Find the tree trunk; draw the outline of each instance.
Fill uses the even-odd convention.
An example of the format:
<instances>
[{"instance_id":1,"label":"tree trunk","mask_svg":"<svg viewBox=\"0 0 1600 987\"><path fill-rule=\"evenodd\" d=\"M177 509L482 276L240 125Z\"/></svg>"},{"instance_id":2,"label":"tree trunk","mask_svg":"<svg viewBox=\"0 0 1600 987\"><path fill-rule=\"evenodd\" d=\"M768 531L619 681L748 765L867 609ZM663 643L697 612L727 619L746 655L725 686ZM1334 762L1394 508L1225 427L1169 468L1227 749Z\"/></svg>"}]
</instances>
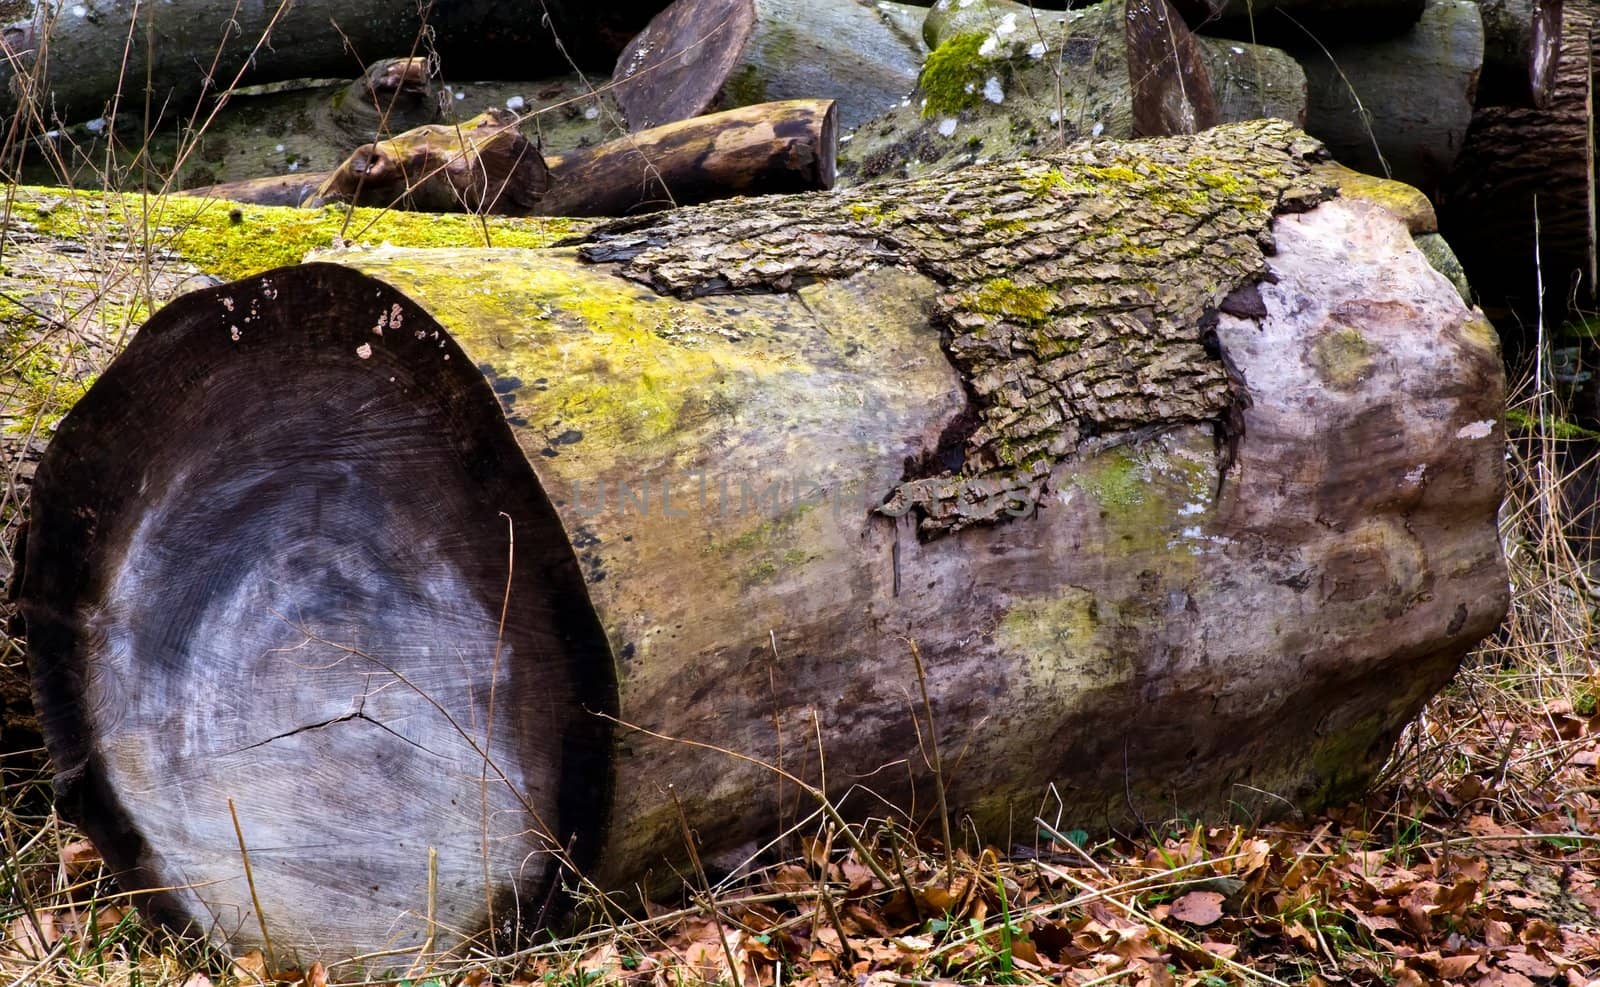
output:
<instances>
[{"instance_id":1,"label":"tree trunk","mask_svg":"<svg viewBox=\"0 0 1600 987\"><path fill-rule=\"evenodd\" d=\"M1127 138L1134 135L1134 105L1123 1L1112 0L1075 11L1034 11L1011 0L976 0L968 5L931 9L924 31L933 48L910 101L858 129L841 149L840 176L851 180L924 175L983 160L1023 157L1087 137ZM1223 122L1270 116L1300 123L1305 115L1305 77L1293 59L1279 51L1236 42L1197 38Z\"/></svg>"},{"instance_id":2,"label":"tree trunk","mask_svg":"<svg viewBox=\"0 0 1600 987\"><path fill-rule=\"evenodd\" d=\"M1515 349L1532 343L1532 326L1557 324L1566 316L1569 297L1589 308L1594 297L1595 197L1594 132L1592 128L1593 85L1600 44L1594 33L1592 4L1572 4L1565 9L1562 48L1552 99L1545 110L1493 106L1478 112L1468 133L1463 153L1440 198L1442 231L1456 247L1483 305L1501 326L1530 326L1528 333L1508 333L1508 341ZM1545 291L1542 300L1538 288L1541 278Z\"/></svg>"},{"instance_id":3,"label":"tree trunk","mask_svg":"<svg viewBox=\"0 0 1600 987\"><path fill-rule=\"evenodd\" d=\"M819 784L851 819L929 802L908 639L919 645L946 762L949 805L987 841L1010 840L1053 784L1072 824L1097 830L1143 818L1317 805L1359 791L1406 722L1506 608L1498 531L1503 381L1494 335L1425 264L1400 223L1370 204L1327 199L1308 169L1316 145L1277 121L1161 141L1085 145L1048 160L988 164L930 180L684 210L599 230L581 250L357 250L192 294L159 311L62 424L36 480L22 596L38 697L63 799L153 913L247 947L266 925L279 952L333 961L373 948L419 951L429 940L423 904L443 929L467 932L540 915L551 882L569 862L605 889L670 884L683 849L678 805L712 861L728 863L811 808L764 763ZM236 811L264 914L255 915L239 856Z\"/></svg>"},{"instance_id":4,"label":"tree trunk","mask_svg":"<svg viewBox=\"0 0 1600 987\"><path fill-rule=\"evenodd\" d=\"M1476 103L1477 107L1496 106L1547 107L1553 89L1561 45L1563 0L1478 0L1485 33L1485 49L1483 70L1478 86Z\"/></svg>"},{"instance_id":5,"label":"tree trunk","mask_svg":"<svg viewBox=\"0 0 1600 987\"><path fill-rule=\"evenodd\" d=\"M906 30L906 22L921 18L886 0L680 0L656 17L619 57L613 78L617 99L634 131L690 118L713 108L730 108L772 101L827 98L839 103L840 123L847 131L897 105L914 87L925 53L919 33Z\"/></svg>"},{"instance_id":6,"label":"tree trunk","mask_svg":"<svg viewBox=\"0 0 1600 987\"><path fill-rule=\"evenodd\" d=\"M1483 62L1484 36L1477 5L1469 0L1429 0L1421 19L1408 32L1384 41L1363 40L1331 45L1304 44L1289 49L1306 69L1309 101L1306 129L1328 145L1338 159L1356 170L1394 178L1434 195L1461 151L1472 116L1476 82Z\"/></svg>"},{"instance_id":7,"label":"tree trunk","mask_svg":"<svg viewBox=\"0 0 1600 987\"><path fill-rule=\"evenodd\" d=\"M46 126L104 116L109 104L137 112L147 105L168 117L187 118L201 97L213 97L233 86L300 78L350 78L365 68L356 53L425 53L418 5L377 0L322 0L238 5L198 0L151 3L117 0L68 5L27 0L19 6L29 15L0 31L6 57L0 61L0 98L8 113L20 94L33 102ZM428 5L431 42L449 73L490 78L526 78L531 66L545 66L553 75L570 70L556 46L557 37L580 64L607 69L628 39L665 5L665 0L623 0L613 3L581 3L570 0L545 0L541 3L474 2Z\"/></svg>"}]
</instances>

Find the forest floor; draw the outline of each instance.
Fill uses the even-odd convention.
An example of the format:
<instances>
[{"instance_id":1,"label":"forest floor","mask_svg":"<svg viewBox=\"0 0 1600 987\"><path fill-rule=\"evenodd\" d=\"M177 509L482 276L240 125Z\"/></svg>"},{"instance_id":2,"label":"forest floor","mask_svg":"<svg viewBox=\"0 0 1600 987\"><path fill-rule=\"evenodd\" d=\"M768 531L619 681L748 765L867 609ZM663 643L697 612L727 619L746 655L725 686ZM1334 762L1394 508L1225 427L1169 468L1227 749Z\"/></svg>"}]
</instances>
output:
<instances>
[{"instance_id":1,"label":"forest floor","mask_svg":"<svg viewBox=\"0 0 1600 987\"><path fill-rule=\"evenodd\" d=\"M922 987L948 982L1153 987L1232 984L1477 985L1600 984L1600 667L1594 651L1597 597L1565 533L1575 525L1556 463L1572 430L1555 419L1546 393L1513 407L1508 455L1513 489L1502 516L1513 587L1512 613L1411 727L1367 801L1315 816L1218 827L1171 821L1097 841L1047 812L1028 846L987 847L884 823L858 832L879 859L870 868L826 825L790 834L787 859L686 894L678 904L543 940L515 954L451 960L379 981L352 981L336 970L271 970L258 952L231 960L196 952L141 924L86 842L52 813L39 751L11 751L0 817L0 977L15 984L222 987L226 984L392 983L414 987L511 985L669 987L708 984L754 987L841 983Z\"/></svg>"}]
</instances>

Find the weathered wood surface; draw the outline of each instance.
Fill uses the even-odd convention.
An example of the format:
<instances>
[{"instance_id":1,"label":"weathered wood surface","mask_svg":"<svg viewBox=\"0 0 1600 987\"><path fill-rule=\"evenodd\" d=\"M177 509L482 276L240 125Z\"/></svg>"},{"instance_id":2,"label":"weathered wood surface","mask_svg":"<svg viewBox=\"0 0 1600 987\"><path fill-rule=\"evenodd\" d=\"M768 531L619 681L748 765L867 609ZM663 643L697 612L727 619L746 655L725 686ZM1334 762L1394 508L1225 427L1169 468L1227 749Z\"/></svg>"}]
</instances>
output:
<instances>
[{"instance_id":1,"label":"weathered wood surface","mask_svg":"<svg viewBox=\"0 0 1600 987\"><path fill-rule=\"evenodd\" d=\"M1478 107L1507 105L1540 108L1547 107L1552 92L1561 48L1563 0L1478 0L1484 28L1485 46L1483 70L1479 80L1476 101Z\"/></svg>"},{"instance_id":2,"label":"weathered wood surface","mask_svg":"<svg viewBox=\"0 0 1600 987\"><path fill-rule=\"evenodd\" d=\"M360 56L423 53L421 10L427 10L431 44L450 73L495 78L527 78L530 65L549 66L552 75L570 70L554 39L582 65L609 69L618 50L664 6L667 0L492 2L479 1L422 6L378 0L320 0L236 5L208 0L176 0L164 3L112 0L70 5L26 0L6 8L16 20L0 30L0 105L9 113L20 100L34 105L45 126L100 117L113 102L125 110L148 105L170 117L188 119L200 98L214 97L234 86L301 78L351 78L365 69Z\"/></svg>"},{"instance_id":3,"label":"weathered wood surface","mask_svg":"<svg viewBox=\"0 0 1600 987\"><path fill-rule=\"evenodd\" d=\"M840 152L841 177L847 180L920 176L979 161L1028 156L1091 135L1125 139L1134 135L1134 94L1124 2L1114 0L1070 11L1033 10L1011 0L975 0L965 6L933 7L925 25L925 37L933 49L921 73L918 89L903 105L857 129ZM1210 79L1219 121L1274 117L1298 123L1305 120L1306 77L1296 62L1283 52L1239 42L1196 37Z\"/></svg>"},{"instance_id":4,"label":"weathered wood surface","mask_svg":"<svg viewBox=\"0 0 1600 987\"><path fill-rule=\"evenodd\" d=\"M601 887L661 886L683 846L676 797L707 854L722 865L792 818L763 760L816 783L823 753L830 793L852 818L928 802L907 638L919 641L942 741L963 766L946 777L952 808L989 840L1006 841L1053 783L1074 826L1318 803L1354 792L1386 757L1397 731L1506 607L1498 534L1502 377L1494 334L1421 259L1401 222L1369 203L1335 199L1310 170L1313 143L1270 121L1166 141L1080 145L1053 159L991 164L925 181L674 212L596 232L579 250L354 250L188 296L160 311L63 424L37 479L22 606L63 802L161 914L245 946L259 936L228 810L236 806L274 943L305 958L425 943L429 847L437 851L438 948L495 918L537 919L564 848Z\"/></svg>"},{"instance_id":5,"label":"weathered wood surface","mask_svg":"<svg viewBox=\"0 0 1600 987\"><path fill-rule=\"evenodd\" d=\"M1125 38L1130 87L1132 91L1133 134L1139 137L1191 134L1218 124L1219 116L1210 76L1199 44L1167 0L1131 0L1125 4Z\"/></svg>"},{"instance_id":6,"label":"weathered wood surface","mask_svg":"<svg viewBox=\"0 0 1600 987\"><path fill-rule=\"evenodd\" d=\"M921 11L885 0L679 0L656 17L619 57L613 78L617 98L633 131L686 119L709 110L796 99L831 99L839 103L840 125L847 131L890 109L913 90L926 50L909 22L921 23Z\"/></svg>"},{"instance_id":7,"label":"weathered wood surface","mask_svg":"<svg viewBox=\"0 0 1600 987\"><path fill-rule=\"evenodd\" d=\"M1340 161L1360 171L1394 178L1434 195L1460 154L1473 116L1473 104L1484 53L1483 27L1477 4L1469 0L1429 0L1421 18L1406 32L1381 42L1365 39L1329 44L1305 42L1288 48L1306 69L1309 101L1305 129L1327 144Z\"/></svg>"},{"instance_id":8,"label":"weathered wood surface","mask_svg":"<svg viewBox=\"0 0 1600 987\"><path fill-rule=\"evenodd\" d=\"M1483 305L1507 332L1508 345L1519 349L1532 343L1536 325L1555 325L1565 316L1570 299L1586 307L1595 296L1595 167L1592 111L1596 66L1600 64L1600 39L1595 33L1593 5L1572 3L1565 8L1562 48L1552 99L1544 110L1513 107L1488 107L1477 112L1467 136L1463 153L1440 196L1441 229L1457 249Z\"/></svg>"}]
</instances>

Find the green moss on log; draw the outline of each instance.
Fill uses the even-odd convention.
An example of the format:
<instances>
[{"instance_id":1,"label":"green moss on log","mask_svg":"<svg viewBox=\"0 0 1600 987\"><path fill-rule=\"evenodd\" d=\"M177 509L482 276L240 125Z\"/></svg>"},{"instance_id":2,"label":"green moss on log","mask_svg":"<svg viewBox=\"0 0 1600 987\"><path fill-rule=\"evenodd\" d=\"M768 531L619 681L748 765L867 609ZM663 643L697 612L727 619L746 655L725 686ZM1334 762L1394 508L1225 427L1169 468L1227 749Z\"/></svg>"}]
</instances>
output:
<instances>
[{"instance_id":1,"label":"green moss on log","mask_svg":"<svg viewBox=\"0 0 1600 987\"><path fill-rule=\"evenodd\" d=\"M12 217L33 225L40 233L65 239L101 236L145 246L153 255L174 254L205 273L230 281L276 267L297 263L314 250L346 243L424 247L501 246L533 248L546 246L586 228L584 221L555 218L520 220L462 215L430 215L374 209L347 210L334 206L316 210L240 205L223 201L177 196L146 199L142 196L42 189L20 189L13 193Z\"/></svg>"},{"instance_id":2,"label":"green moss on log","mask_svg":"<svg viewBox=\"0 0 1600 987\"><path fill-rule=\"evenodd\" d=\"M982 90L987 77L996 67L979 53L987 35L973 32L956 35L937 47L927 57L918 83L924 99L921 112L924 117L947 115L977 105L983 100Z\"/></svg>"}]
</instances>

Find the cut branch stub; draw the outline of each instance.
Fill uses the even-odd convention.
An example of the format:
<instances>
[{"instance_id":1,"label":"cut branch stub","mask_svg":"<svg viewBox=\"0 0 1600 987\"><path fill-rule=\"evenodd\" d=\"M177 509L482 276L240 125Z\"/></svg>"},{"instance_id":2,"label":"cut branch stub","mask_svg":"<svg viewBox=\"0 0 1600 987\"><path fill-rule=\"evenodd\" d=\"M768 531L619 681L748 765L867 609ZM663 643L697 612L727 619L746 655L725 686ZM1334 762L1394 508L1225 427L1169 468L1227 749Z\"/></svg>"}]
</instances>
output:
<instances>
[{"instance_id":1,"label":"cut branch stub","mask_svg":"<svg viewBox=\"0 0 1600 987\"><path fill-rule=\"evenodd\" d=\"M320 187L316 200L349 202L358 205L397 206L423 211L521 215L530 213L549 185L549 171L540 152L517 131L515 116L503 110L491 110L461 125L429 125L357 149Z\"/></svg>"},{"instance_id":2,"label":"cut branch stub","mask_svg":"<svg viewBox=\"0 0 1600 987\"><path fill-rule=\"evenodd\" d=\"M698 0L673 4L657 15L620 55L613 75L614 93L631 130L636 131L701 115L712 105L732 71L743 59L744 49L755 28L756 12L754 0Z\"/></svg>"},{"instance_id":3,"label":"cut branch stub","mask_svg":"<svg viewBox=\"0 0 1600 987\"><path fill-rule=\"evenodd\" d=\"M39 698L64 810L80 820L107 860L166 923L226 940L264 924L280 947L416 949L431 939L442 950L545 896L564 850L593 857L603 820L582 808L607 798L606 721L584 712L615 709L611 659L561 524L508 429L488 383L430 316L394 289L344 268L323 265L289 269L179 298L143 329L61 428L34 482L33 539L21 589ZM228 801L233 801L265 915L253 915Z\"/></svg>"},{"instance_id":4,"label":"cut branch stub","mask_svg":"<svg viewBox=\"0 0 1600 987\"><path fill-rule=\"evenodd\" d=\"M1133 135L1139 138L1195 133L1218 124L1218 109L1203 55L1192 34L1166 0L1130 0L1126 5L1125 22L1128 70L1132 95Z\"/></svg>"},{"instance_id":5,"label":"cut branch stub","mask_svg":"<svg viewBox=\"0 0 1600 987\"><path fill-rule=\"evenodd\" d=\"M733 197L817 191L834 187L838 141L837 104L831 100L793 100L750 106L676 122L593 147L549 157L550 186L533 211L550 216L618 216Z\"/></svg>"},{"instance_id":6,"label":"cut branch stub","mask_svg":"<svg viewBox=\"0 0 1600 987\"><path fill-rule=\"evenodd\" d=\"M443 116L443 107L433 86L430 60L424 56L385 59L370 65L363 75L332 100L332 119L348 134L360 141L370 141L434 123Z\"/></svg>"},{"instance_id":7,"label":"cut branch stub","mask_svg":"<svg viewBox=\"0 0 1600 987\"><path fill-rule=\"evenodd\" d=\"M1562 40L1563 0L1478 0L1485 36L1483 68L1477 91L1476 106L1515 106L1542 109L1548 106L1554 87Z\"/></svg>"}]
</instances>

